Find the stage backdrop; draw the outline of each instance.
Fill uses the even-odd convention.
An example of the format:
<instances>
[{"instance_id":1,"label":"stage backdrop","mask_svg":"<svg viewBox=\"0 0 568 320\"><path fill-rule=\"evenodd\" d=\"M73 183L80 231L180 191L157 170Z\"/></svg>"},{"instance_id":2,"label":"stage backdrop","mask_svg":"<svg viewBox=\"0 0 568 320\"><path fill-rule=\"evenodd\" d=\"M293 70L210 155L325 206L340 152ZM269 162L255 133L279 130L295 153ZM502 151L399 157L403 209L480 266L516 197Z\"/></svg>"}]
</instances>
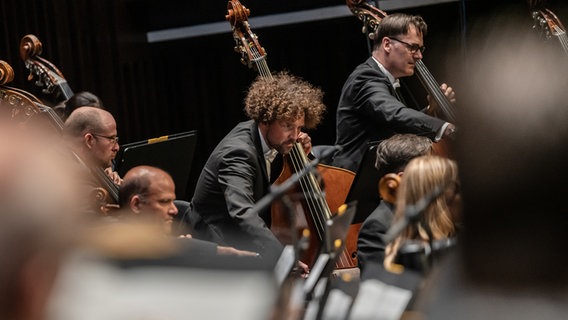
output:
<instances>
[{"instance_id":1,"label":"stage backdrop","mask_svg":"<svg viewBox=\"0 0 568 320\"><path fill-rule=\"evenodd\" d=\"M256 75L254 71L241 64L239 55L233 51L234 43L229 23L224 21L228 1L193 0L1 0L0 5L1 24L0 59L9 63L15 69L15 79L11 85L32 92L48 104L57 102L45 95L26 79L27 73L19 56L19 42L27 34L35 34L43 44L41 56L53 62L63 73L73 91L90 91L100 96L117 119L121 144L196 129L199 137L187 198L191 197L196 179L212 148L238 122L245 119L242 110L246 89ZM322 88L328 110L322 125L311 133L315 144L333 144L335 135L335 110L343 82L355 66L365 60L369 54L367 41L361 32L361 23L355 16L347 15L342 17L260 28L251 27L267 52L268 67L273 71L287 70ZM422 15L429 24L424 61L438 81L452 83L458 93L463 90L455 80L467 58L467 26L482 13L492 9L489 1L451 1L446 3L396 10ZM243 0L243 4L251 10L250 18L347 4L343 1L277 1ZM147 33L158 30L200 25L217 22L227 23L223 33L151 43L147 41ZM413 79L416 95L420 101L426 100L417 81ZM522 4L517 6L523 15L526 9Z\"/></svg>"}]
</instances>

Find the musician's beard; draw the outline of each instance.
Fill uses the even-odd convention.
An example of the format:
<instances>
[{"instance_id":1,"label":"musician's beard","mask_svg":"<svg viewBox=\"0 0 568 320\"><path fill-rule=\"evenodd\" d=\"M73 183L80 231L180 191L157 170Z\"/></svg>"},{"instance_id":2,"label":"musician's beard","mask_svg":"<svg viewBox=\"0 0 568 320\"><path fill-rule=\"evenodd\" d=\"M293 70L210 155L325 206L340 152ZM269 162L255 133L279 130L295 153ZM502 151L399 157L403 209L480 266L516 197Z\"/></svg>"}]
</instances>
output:
<instances>
[{"instance_id":1,"label":"musician's beard","mask_svg":"<svg viewBox=\"0 0 568 320\"><path fill-rule=\"evenodd\" d=\"M290 137L290 135L285 135L281 133L281 131L276 128L277 124L273 123L267 127L265 138L267 145L271 148L277 150L280 154L284 155L289 153L293 147L294 143L296 143L296 139L290 139L283 141L279 143L275 143L274 140L280 140L286 137Z\"/></svg>"},{"instance_id":2,"label":"musician's beard","mask_svg":"<svg viewBox=\"0 0 568 320\"><path fill-rule=\"evenodd\" d=\"M279 144L272 144L271 147L278 151L280 154L285 155L289 153L293 147L295 141L286 141L286 142Z\"/></svg>"},{"instance_id":3,"label":"musician's beard","mask_svg":"<svg viewBox=\"0 0 568 320\"><path fill-rule=\"evenodd\" d=\"M113 160L114 158L110 160L103 160L101 163L101 168L105 169L108 168L112 168L113 166Z\"/></svg>"}]
</instances>

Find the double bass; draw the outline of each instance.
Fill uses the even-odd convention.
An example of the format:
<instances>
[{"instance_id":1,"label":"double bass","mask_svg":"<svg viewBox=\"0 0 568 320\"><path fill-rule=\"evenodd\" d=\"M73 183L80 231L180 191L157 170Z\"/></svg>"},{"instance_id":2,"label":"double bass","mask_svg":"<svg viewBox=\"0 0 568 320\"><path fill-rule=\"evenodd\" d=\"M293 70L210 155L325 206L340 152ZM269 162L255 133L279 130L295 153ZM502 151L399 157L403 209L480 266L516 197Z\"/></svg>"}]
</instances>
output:
<instances>
[{"instance_id":1,"label":"double bass","mask_svg":"<svg viewBox=\"0 0 568 320\"><path fill-rule=\"evenodd\" d=\"M294 220L306 220L309 232L309 244L300 260L312 267L325 239L325 224L346 200L347 193L354 179L354 173L344 169L318 164L317 168L325 186L333 186L327 189L324 195L318 177L313 173L309 173L299 180L299 192L303 193L302 210L294 210L303 215ZM231 24L236 45L235 51L241 54L241 62L250 68L254 68L263 78L271 78L272 74L266 62L266 52L260 44L256 35L251 31L248 21L250 10L245 7L237 0L228 1L228 12L226 18ZM309 163L308 157L299 143L295 143L290 153L284 157L284 167L280 176L274 183L280 184L294 173L302 171ZM356 251L358 228L355 227L349 231L344 248L337 260L336 265L337 270L357 267ZM291 227L287 215L280 206L272 205L272 224L271 229L280 240L284 243L288 242L287 235Z\"/></svg>"},{"instance_id":2,"label":"double bass","mask_svg":"<svg viewBox=\"0 0 568 320\"><path fill-rule=\"evenodd\" d=\"M35 85L42 88L43 93L48 94L52 94L58 97L63 97L63 100L68 100L74 94L62 73L55 65L46 59L40 56L43 46L39 39L34 34L28 34L21 39L20 46L20 56L29 72L28 79L30 81L35 79ZM95 201L100 205L100 211L105 214L109 213L110 209L118 208L119 194L118 188L102 168L90 168L90 170L100 184L102 188L97 188L94 192ZM38 100L35 105L39 108L34 113L39 113L46 114L52 124L58 132L62 132L64 125L63 121L53 108L44 105ZM88 167L76 154L75 156L79 162Z\"/></svg>"}]
</instances>

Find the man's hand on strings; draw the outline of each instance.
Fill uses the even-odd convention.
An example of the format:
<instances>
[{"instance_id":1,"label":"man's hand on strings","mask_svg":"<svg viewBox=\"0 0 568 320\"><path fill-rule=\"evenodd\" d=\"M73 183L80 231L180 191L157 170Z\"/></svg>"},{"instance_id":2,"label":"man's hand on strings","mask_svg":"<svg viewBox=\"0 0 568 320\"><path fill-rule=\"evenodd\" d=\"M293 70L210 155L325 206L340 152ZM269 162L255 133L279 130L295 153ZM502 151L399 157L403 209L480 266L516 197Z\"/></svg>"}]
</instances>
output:
<instances>
[{"instance_id":1,"label":"man's hand on strings","mask_svg":"<svg viewBox=\"0 0 568 320\"><path fill-rule=\"evenodd\" d=\"M104 170L104 171L107 175L116 185L120 186L122 182L122 179L117 172L112 170L113 169L109 167Z\"/></svg>"},{"instance_id":2,"label":"man's hand on strings","mask_svg":"<svg viewBox=\"0 0 568 320\"><path fill-rule=\"evenodd\" d=\"M426 108L426 113L433 116L436 116L440 114L440 108L438 104L434 98L429 95L428 94L427 98L429 105L427 109ZM449 101L453 104L456 102L456 94L452 87L448 86L447 84L443 83L440 87L441 91Z\"/></svg>"},{"instance_id":3,"label":"man's hand on strings","mask_svg":"<svg viewBox=\"0 0 568 320\"><path fill-rule=\"evenodd\" d=\"M304 132L300 132L298 136L297 142L299 142L302 146L306 154L308 154L311 152L312 148L311 138L310 138L308 134Z\"/></svg>"}]
</instances>

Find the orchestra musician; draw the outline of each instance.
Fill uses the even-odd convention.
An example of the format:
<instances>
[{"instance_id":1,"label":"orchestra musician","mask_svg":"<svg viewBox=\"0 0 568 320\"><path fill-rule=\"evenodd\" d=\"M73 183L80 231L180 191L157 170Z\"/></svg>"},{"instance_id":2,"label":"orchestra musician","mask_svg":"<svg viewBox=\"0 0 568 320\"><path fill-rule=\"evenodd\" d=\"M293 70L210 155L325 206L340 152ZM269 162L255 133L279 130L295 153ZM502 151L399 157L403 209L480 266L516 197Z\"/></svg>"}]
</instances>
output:
<instances>
[{"instance_id":1,"label":"orchestra musician","mask_svg":"<svg viewBox=\"0 0 568 320\"><path fill-rule=\"evenodd\" d=\"M385 247L388 244L384 242L383 237L387 232L391 225L394 216L394 212L397 190L400 184L400 180L403 175L404 170L409 161L416 157L432 153L432 141L425 137L412 134L396 134L391 137L382 141L377 147L375 167L379 172L380 180L380 184L384 184L388 187L386 195L382 195L380 202L376 209L365 219L359 231L357 243L357 253L358 265L362 273L364 272L366 263L371 262L379 264L383 263Z\"/></svg>"},{"instance_id":2,"label":"orchestra musician","mask_svg":"<svg viewBox=\"0 0 568 320\"><path fill-rule=\"evenodd\" d=\"M73 152L90 168L102 168L118 187L122 181L118 173L112 170L112 163L119 149L116 121L110 112L97 107L80 107L71 113L65 122L63 130L63 135L67 140Z\"/></svg>"},{"instance_id":3,"label":"orchestra musician","mask_svg":"<svg viewBox=\"0 0 568 320\"><path fill-rule=\"evenodd\" d=\"M162 226L164 234L172 237L172 225L174 222L174 218L178 213L178 209L174 202L176 196L175 191L175 184L170 174L160 168L144 165L131 168L124 176L123 181L119 190L119 204L123 214L127 217L124 219L133 218L137 220L145 219ZM206 257L210 257L215 254L224 255L247 256L258 256L253 252L240 250L230 247L217 245L216 243L195 239L189 234L180 237L185 238L184 243L188 244L189 252L193 255L197 254Z\"/></svg>"},{"instance_id":4,"label":"orchestra musician","mask_svg":"<svg viewBox=\"0 0 568 320\"><path fill-rule=\"evenodd\" d=\"M84 195L84 201L81 205L81 210L87 212L92 216L112 214L118 206L118 190L122 180L118 174L112 168L112 161L115 157L119 149L116 121L108 111L94 107L80 107L71 113L63 125L62 132L65 150L60 153L66 157L74 161L75 166L68 168L73 172L78 184Z\"/></svg>"},{"instance_id":5,"label":"orchestra musician","mask_svg":"<svg viewBox=\"0 0 568 320\"><path fill-rule=\"evenodd\" d=\"M384 267L390 271L397 270L396 264L419 269L415 271L429 271L430 265L419 265L423 260L409 262L406 266L404 261L398 261L399 249L408 241L417 241L421 244L429 245L433 241L455 238L460 230L462 203L457 163L451 159L434 155L426 155L411 159L404 171L396 200L396 206L393 224L407 218L407 208L416 205L419 201L428 197L433 193L438 193L433 199L419 214L418 218L408 222L406 228L385 248ZM440 188L440 192L436 192L436 188Z\"/></svg>"},{"instance_id":6,"label":"orchestra musician","mask_svg":"<svg viewBox=\"0 0 568 320\"><path fill-rule=\"evenodd\" d=\"M416 62L421 59L425 48L423 38L427 31L427 24L421 17L404 14L391 14L382 19L373 37L373 46L372 55L352 72L344 84L337 109L336 132L336 145L342 145L342 150L333 158L333 165L356 172L369 142L384 140L396 133L412 133L425 136L436 141L453 134L455 130L455 125L432 116L438 109L437 103L428 95L429 106L425 108L404 105L403 97L397 92L400 86L399 78L413 75ZM455 93L452 88L446 84L441 84L440 89L451 102L455 102Z\"/></svg>"},{"instance_id":7,"label":"orchestra musician","mask_svg":"<svg viewBox=\"0 0 568 320\"><path fill-rule=\"evenodd\" d=\"M319 123L326 108L322 101L323 94L320 89L297 77L285 72L281 72L270 78L259 77L251 84L245 99L245 112L250 120L239 123L224 137L211 154L198 180L191 203L193 207L190 218L194 230L198 237L225 245L230 245L237 248L261 253L263 259L275 260L281 253L283 246L270 229L271 221L270 207L260 212L253 212L254 204L269 193L270 181L269 182L271 160L277 154L287 154L296 142L300 142L307 154L312 148L310 136L302 130L306 128L313 128ZM302 268L307 271L305 263Z\"/></svg>"}]
</instances>

